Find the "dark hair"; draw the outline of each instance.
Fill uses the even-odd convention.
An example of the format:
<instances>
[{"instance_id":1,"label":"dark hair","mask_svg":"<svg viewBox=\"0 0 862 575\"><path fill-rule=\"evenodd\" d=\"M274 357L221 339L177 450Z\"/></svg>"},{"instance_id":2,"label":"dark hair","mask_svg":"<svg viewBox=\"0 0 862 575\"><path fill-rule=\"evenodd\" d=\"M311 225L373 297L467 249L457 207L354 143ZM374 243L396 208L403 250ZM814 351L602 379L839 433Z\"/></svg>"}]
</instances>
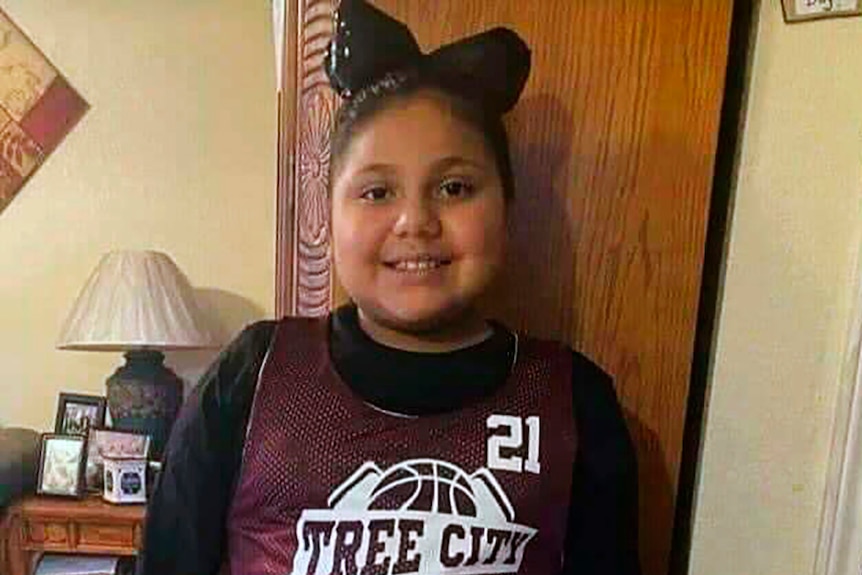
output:
<instances>
[{"instance_id":1,"label":"dark hair","mask_svg":"<svg viewBox=\"0 0 862 575\"><path fill-rule=\"evenodd\" d=\"M354 136L365 123L397 101L405 99L423 90L434 91L445 97L454 115L481 134L494 158L503 189L504 197L508 201L514 197L514 182L507 133L500 115L488 112L480 105L461 93L456 86L435 75L415 69L391 73L360 91L343 103L336 116L331 145L330 180L331 183Z\"/></svg>"}]
</instances>

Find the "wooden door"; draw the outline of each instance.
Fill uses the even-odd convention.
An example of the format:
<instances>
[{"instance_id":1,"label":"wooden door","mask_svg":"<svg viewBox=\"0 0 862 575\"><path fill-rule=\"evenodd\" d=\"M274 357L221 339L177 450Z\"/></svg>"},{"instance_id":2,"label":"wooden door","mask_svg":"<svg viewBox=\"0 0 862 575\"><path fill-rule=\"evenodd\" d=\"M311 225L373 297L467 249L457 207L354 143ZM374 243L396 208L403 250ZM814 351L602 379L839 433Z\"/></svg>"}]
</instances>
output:
<instances>
[{"instance_id":1,"label":"wooden door","mask_svg":"<svg viewBox=\"0 0 862 575\"><path fill-rule=\"evenodd\" d=\"M537 335L565 339L612 373L638 447L641 493L641 554L646 575L659 575L667 571L692 357L711 185L728 51L732 1L582 0L373 0L376 5L408 23L425 50L496 24L516 28L533 48L533 72L523 98L508 121L517 176L509 270L489 306L511 326ZM281 104L278 257L278 313L324 314L339 296L328 257L326 185L330 125L336 104L322 69L323 52L330 36L334 0L288 0L286 15L286 53Z\"/></svg>"}]
</instances>

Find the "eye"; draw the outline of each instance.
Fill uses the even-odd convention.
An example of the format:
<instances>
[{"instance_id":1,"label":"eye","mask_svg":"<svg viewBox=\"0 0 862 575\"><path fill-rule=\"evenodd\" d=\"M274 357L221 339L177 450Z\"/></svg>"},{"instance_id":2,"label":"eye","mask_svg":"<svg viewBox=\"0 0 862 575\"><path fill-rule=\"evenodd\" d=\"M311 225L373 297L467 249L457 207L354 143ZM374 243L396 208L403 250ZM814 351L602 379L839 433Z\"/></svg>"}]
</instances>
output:
<instances>
[{"instance_id":1,"label":"eye","mask_svg":"<svg viewBox=\"0 0 862 575\"><path fill-rule=\"evenodd\" d=\"M439 188L439 192L442 197L446 199L456 199L469 197L475 189L473 185L461 179L449 179L442 183Z\"/></svg>"},{"instance_id":2,"label":"eye","mask_svg":"<svg viewBox=\"0 0 862 575\"><path fill-rule=\"evenodd\" d=\"M387 199L392 195L390 191L386 186L378 185L374 185L366 188L362 190L359 197L365 201L375 203L383 201Z\"/></svg>"}]
</instances>

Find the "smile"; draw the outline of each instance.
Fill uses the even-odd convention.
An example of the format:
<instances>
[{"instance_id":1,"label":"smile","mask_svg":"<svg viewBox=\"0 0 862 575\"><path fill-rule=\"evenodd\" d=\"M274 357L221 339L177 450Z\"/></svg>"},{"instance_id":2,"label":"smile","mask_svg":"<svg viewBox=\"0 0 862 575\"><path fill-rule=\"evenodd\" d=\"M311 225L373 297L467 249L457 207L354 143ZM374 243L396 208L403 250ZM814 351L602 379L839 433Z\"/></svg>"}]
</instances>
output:
<instances>
[{"instance_id":1,"label":"smile","mask_svg":"<svg viewBox=\"0 0 862 575\"><path fill-rule=\"evenodd\" d=\"M451 264L450 260L439 259L423 257L424 258L408 259L390 262L386 262L385 265L390 268L400 272L422 272L434 270Z\"/></svg>"}]
</instances>

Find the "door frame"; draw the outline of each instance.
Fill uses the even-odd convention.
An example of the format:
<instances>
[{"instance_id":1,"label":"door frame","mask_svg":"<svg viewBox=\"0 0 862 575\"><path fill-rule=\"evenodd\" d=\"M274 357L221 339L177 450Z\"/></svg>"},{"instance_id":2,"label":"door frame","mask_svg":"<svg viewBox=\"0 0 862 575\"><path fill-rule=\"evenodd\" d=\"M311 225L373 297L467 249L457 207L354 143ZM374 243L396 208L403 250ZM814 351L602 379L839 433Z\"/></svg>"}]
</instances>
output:
<instances>
[{"instance_id":1,"label":"door frame","mask_svg":"<svg viewBox=\"0 0 862 575\"><path fill-rule=\"evenodd\" d=\"M836 400L833 433L823 504L815 570L815 575L859 575L862 556L862 454L862 248L857 267L856 292L851 325Z\"/></svg>"},{"instance_id":2,"label":"door frame","mask_svg":"<svg viewBox=\"0 0 862 575\"><path fill-rule=\"evenodd\" d=\"M733 207L733 193L736 186L739 164L739 153L743 131L750 79L760 0L734 0L731 24L724 98L722 107L705 245L705 251L684 433L673 530L669 574L674 575L688 575L702 444L705 428L708 391L712 373L714 348L720 300L723 296L723 285L729 229Z\"/></svg>"}]
</instances>

